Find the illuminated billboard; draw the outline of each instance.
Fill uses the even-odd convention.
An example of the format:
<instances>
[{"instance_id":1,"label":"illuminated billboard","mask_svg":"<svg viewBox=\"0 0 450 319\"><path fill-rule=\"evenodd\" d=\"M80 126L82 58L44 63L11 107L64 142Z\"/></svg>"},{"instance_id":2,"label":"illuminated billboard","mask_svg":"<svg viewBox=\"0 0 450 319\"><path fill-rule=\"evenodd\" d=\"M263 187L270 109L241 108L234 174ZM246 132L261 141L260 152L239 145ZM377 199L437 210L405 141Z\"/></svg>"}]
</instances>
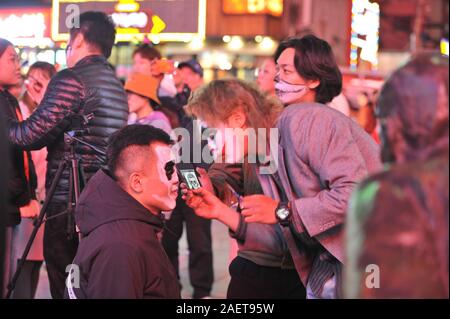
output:
<instances>
[{"instance_id":1,"label":"illuminated billboard","mask_svg":"<svg viewBox=\"0 0 450 319\"><path fill-rule=\"evenodd\" d=\"M206 0L173 0L169 1L165 0L53 0L52 17L52 38L56 41L67 41L69 37L69 31L74 13L82 13L88 11L101 11L111 15L117 27L117 41L123 41L142 40L145 36L154 37L158 37L158 41L181 41L188 42L195 38L204 38L206 30Z\"/></svg>"}]
</instances>

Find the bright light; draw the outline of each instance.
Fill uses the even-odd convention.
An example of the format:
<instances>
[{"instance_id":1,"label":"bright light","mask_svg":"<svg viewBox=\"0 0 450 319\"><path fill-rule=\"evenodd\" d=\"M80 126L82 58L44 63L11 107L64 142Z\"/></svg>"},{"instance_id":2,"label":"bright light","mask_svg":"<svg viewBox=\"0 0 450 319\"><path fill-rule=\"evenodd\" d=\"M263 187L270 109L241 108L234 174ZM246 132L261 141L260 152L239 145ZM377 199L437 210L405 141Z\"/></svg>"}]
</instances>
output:
<instances>
[{"instance_id":1,"label":"bright light","mask_svg":"<svg viewBox=\"0 0 450 319\"><path fill-rule=\"evenodd\" d=\"M45 36L45 31L47 27L45 22L45 18L44 14L40 13L34 14L25 14L18 16L14 14L10 15L5 18L0 18L0 38L5 38L9 40L20 38L34 38L43 39Z\"/></svg>"},{"instance_id":2,"label":"bright light","mask_svg":"<svg viewBox=\"0 0 450 319\"><path fill-rule=\"evenodd\" d=\"M241 37L239 36L233 36L231 40L228 44L229 49L235 51L242 49L244 47L244 43Z\"/></svg>"},{"instance_id":3,"label":"bright light","mask_svg":"<svg viewBox=\"0 0 450 319\"><path fill-rule=\"evenodd\" d=\"M449 40L447 39L442 39L440 43L441 54L448 56L449 56Z\"/></svg>"},{"instance_id":4,"label":"bright light","mask_svg":"<svg viewBox=\"0 0 450 319\"><path fill-rule=\"evenodd\" d=\"M259 45L262 50L269 51L274 49L276 45L275 41L274 41L269 37L264 37L262 41Z\"/></svg>"},{"instance_id":5,"label":"bright light","mask_svg":"<svg viewBox=\"0 0 450 319\"><path fill-rule=\"evenodd\" d=\"M260 35L256 36L255 37L255 42L257 43L261 43L263 41L263 37Z\"/></svg>"},{"instance_id":6,"label":"bright light","mask_svg":"<svg viewBox=\"0 0 450 319\"><path fill-rule=\"evenodd\" d=\"M152 43L154 44L158 44L160 43L160 39L159 36L155 35L152 35L151 38Z\"/></svg>"},{"instance_id":7,"label":"bright light","mask_svg":"<svg viewBox=\"0 0 450 319\"><path fill-rule=\"evenodd\" d=\"M222 39L224 43L229 43L231 40L231 36L227 35L224 35Z\"/></svg>"},{"instance_id":8,"label":"bright light","mask_svg":"<svg viewBox=\"0 0 450 319\"><path fill-rule=\"evenodd\" d=\"M350 63L352 68L356 70L359 59L370 62L375 69L378 65L379 38L380 18L380 11L379 4L370 2L369 0L352 0L352 22L351 27L352 31L351 40L351 44ZM362 51L358 54L358 47Z\"/></svg>"},{"instance_id":9,"label":"bright light","mask_svg":"<svg viewBox=\"0 0 450 319\"><path fill-rule=\"evenodd\" d=\"M202 39L198 37L194 37L190 43L188 45L191 50L199 50L203 48L204 47L204 43Z\"/></svg>"}]
</instances>

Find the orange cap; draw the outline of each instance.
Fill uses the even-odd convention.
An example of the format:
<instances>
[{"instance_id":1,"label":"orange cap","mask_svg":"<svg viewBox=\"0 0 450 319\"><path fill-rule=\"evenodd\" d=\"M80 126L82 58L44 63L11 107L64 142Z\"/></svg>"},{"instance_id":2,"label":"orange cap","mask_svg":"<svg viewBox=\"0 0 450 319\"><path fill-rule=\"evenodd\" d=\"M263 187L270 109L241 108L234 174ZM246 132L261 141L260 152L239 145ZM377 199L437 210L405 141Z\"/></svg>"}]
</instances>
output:
<instances>
[{"instance_id":1,"label":"orange cap","mask_svg":"<svg viewBox=\"0 0 450 319\"><path fill-rule=\"evenodd\" d=\"M153 77L138 73L134 73L125 83L125 90L151 99L160 104L159 97L158 99L157 93L160 82L159 80Z\"/></svg>"}]
</instances>

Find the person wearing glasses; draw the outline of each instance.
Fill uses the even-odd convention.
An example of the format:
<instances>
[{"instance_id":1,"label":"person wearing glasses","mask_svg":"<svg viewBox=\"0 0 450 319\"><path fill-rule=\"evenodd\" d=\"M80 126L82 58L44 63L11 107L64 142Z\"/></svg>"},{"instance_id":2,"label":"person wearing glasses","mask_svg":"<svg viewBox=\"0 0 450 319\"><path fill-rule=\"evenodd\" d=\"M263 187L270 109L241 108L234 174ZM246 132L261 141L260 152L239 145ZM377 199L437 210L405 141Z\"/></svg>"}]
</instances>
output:
<instances>
[{"instance_id":1,"label":"person wearing glasses","mask_svg":"<svg viewBox=\"0 0 450 319\"><path fill-rule=\"evenodd\" d=\"M37 83L33 83L32 87L36 86L35 100L40 102L36 109L27 120L20 122L12 118L7 123L10 142L16 147L28 150L36 150L47 147L48 157L46 187L48 191L59 165L69 150L64 141L64 133L79 128L76 119L87 115L92 119L84 126L82 139L100 149L106 148L108 137L127 124L128 112L127 96L122 84L107 60L111 54L116 32L113 20L104 13L88 11L79 16L79 26L71 29L66 55L68 68L57 73L51 80L46 91L38 89ZM49 279L52 298L62 298L64 293L67 265L72 264L78 245L78 239L75 233L75 225L72 218L66 214L70 188L69 175L69 168L67 168L58 182L55 193L50 202L46 213L49 218L45 224L44 237L44 253ZM75 149L75 155L79 157L86 182L103 166L104 158L89 148L80 146Z\"/></svg>"},{"instance_id":2,"label":"person wearing glasses","mask_svg":"<svg viewBox=\"0 0 450 319\"><path fill-rule=\"evenodd\" d=\"M9 158L2 162L2 166L9 165L7 184L7 205L6 212L2 211L6 220L6 230L4 256L2 260L4 272L2 292L3 296L6 292L6 286L9 282L12 272L11 268L14 262L12 255L13 242L12 241L14 227L20 224L22 218L33 218L39 213L39 205L36 199L35 188L36 190L36 176L30 152L16 148L9 142ZM18 85L21 81L20 66L18 57L13 45L8 40L0 39L0 111L6 119L14 119L14 121L23 121L23 116L20 110L18 101L9 91L10 87Z\"/></svg>"}]
</instances>

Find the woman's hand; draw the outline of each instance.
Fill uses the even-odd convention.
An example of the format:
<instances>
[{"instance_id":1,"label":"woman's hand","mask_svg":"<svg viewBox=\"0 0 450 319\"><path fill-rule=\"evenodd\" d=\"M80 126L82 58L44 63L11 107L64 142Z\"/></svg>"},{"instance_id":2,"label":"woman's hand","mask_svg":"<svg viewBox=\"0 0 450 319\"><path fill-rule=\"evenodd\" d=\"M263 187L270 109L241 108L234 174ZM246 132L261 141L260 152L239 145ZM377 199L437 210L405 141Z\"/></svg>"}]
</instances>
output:
<instances>
[{"instance_id":1,"label":"woman's hand","mask_svg":"<svg viewBox=\"0 0 450 319\"><path fill-rule=\"evenodd\" d=\"M279 204L279 202L269 197L262 195L251 195L243 198L241 202L242 215L245 217L245 222L255 222L267 224L276 224L277 222L275 211Z\"/></svg>"},{"instance_id":2,"label":"woman's hand","mask_svg":"<svg viewBox=\"0 0 450 319\"><path fill-rule=\"evenodd\" d=\"M188 189L186 185L182 182L181 187L183 198L186 202L186 204L194 210L195 214L202 218L211 219L219 219L222 213L230 209L230 208L221 202L220 199L204 188L201 188L193 190Z\"/></svg>"},{"instance_id":3,"label":"woman's hand","mask_svg":"<svg viewBox=\"0 0 450 319\"><path fill-rule=\"evenodd\" d=\"M34 218L38 216L40 211L40 206L38 201L36 200L31 200L29 204L25 206L19 208L20 210L20 214L22 218Z\"/></svg>"}]
</instances>

